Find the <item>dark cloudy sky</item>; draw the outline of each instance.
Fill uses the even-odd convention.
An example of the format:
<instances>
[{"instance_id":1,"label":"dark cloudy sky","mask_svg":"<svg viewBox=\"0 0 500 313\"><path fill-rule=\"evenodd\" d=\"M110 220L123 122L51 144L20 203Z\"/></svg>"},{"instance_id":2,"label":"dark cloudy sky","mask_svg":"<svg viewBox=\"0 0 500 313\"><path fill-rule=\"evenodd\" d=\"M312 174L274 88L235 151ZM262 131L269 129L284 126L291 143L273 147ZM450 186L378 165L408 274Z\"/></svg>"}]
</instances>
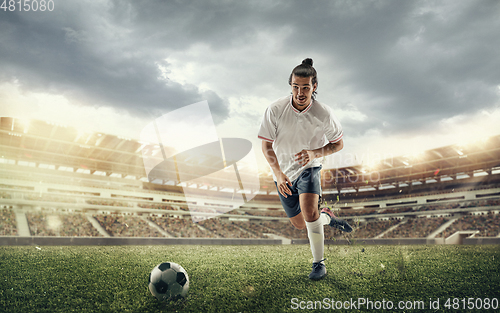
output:
<instances>
[{"instance_id":1,"label":"dark cloudy sky","mask_svg":"<svg viewBox=\"0 0 500 313\"><path fill-rule=\"evenodd\" d=\"M307 57L313 58L319 79L318 99L331 107L343 125L345 147L335 164L363 162L375 155L403 155L445 145L465 142L500 133L500 17L500 1L182 1L70 1L54 0L54 10L42 12L0 11L0 115L48 120L85 129L90 129L138 139L141 129L153 119L172 110L207 99L220 137L241 137L251 140L260 159L260 143L256 136L264 110L273 100L289 94L288 77L292 68Z\"/></svg>"}]
</instances>

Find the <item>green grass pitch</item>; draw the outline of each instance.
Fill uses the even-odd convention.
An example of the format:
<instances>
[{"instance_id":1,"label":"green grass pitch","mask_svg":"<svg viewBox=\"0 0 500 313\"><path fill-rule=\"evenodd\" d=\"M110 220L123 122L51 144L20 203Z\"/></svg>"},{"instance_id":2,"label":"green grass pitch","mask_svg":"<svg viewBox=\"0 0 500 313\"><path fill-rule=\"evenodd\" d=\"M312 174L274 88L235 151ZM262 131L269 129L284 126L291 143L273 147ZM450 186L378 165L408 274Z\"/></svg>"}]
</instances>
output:
<instances>
[{"instance_id":1,"label":"green grass pitch","mask_svg":"<svg viewBox=\"0 0 500 313\"><path fill-rule=\"evenodd\" d=\"M500 299L500 247L495 245L475 246L444 246L440 245L412 246L325 246L325 253L328 275L322 280L315 282L308 280L307 276L311 269L311 254L308 245L246 246L40 246L0 247L0 312L262 312L300 312L300 305L308 311L376 311L361 307L356 310L338 310L326 309L325 301L331 305L360 298L372 301L390 301L397 307L399 301L424 301L426 312L471 312L461 306L469 299ZM188 272L190 279L189 297L184 303L166 305L159 302L150 294L147 284L149 274L153 267L165 260L181 264ZM449 310L444 307L447 298L458 298L459 308ZM375 310L379 312L417 312L417 310L399 310L394 306L393 310ZM430 302L440 300L439 310L431 310Z\"/></svg>"}]
</instances>

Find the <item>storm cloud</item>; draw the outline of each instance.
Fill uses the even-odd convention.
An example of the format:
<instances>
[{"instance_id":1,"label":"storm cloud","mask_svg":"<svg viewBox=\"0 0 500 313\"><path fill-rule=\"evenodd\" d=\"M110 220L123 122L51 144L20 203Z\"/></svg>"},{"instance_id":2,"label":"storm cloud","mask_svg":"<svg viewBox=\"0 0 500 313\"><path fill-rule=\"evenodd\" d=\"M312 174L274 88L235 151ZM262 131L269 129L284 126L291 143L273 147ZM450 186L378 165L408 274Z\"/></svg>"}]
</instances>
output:
<instances>
[{"instance_id":1,"label":"storm cloud","mask_svg":"<svg viewBox=\"0 0 500 313\"><path fill-rule=\"evenodd\" d=\"M0 82L15 82L25 90L61 94L85 105L109 106L143 116L154 116L202 100L208 100L216 122L221 123L233 113L247 119L248 125L258 125L265 106L277 98L290 93L287 81L291 69L306 57L313 57L319 77L318 99L339 112L345 133L353 138L360 137L374 129L383 135L431 132L440 121L484 110L493 110L499 107L500 64L498 30L500 26L500 2L493 1L332 1L328 2L272 1L58 1L53 12L0 12Z\"/></svg>"}]
</instances>

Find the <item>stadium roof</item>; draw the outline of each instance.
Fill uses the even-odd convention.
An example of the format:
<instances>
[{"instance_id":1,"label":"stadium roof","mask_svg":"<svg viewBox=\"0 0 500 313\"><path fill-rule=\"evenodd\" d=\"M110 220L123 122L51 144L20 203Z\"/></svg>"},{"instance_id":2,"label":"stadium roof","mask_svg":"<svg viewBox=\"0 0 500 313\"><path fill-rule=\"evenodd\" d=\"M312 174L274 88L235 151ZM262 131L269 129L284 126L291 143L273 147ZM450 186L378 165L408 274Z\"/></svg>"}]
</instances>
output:
<instances>
[{"instance_id":1,"label":"stadium roof","mask_svg":"<svg viewBox=\"0 0 500 313\"><path fill-rule=\"evenodd\" d=\"M101 171L109 175L113 173L143 177L145 175L140 152L141 144L136 141L107 134L95 132L82 132L70 127L42 121L34 120L25 121L18 119L3 116L0 120L0 142L2 157L22 161L70 167L76 169L81 168L90 170L92 172Z\"/></svg>"},{"instance_id":2,"label":"stadium roof","mask_svg":"<svg viewBox=\"0 0 500 313\"><path fill-rule=\"evenodd\" d=\"M144 181L148 181L144 167L142 150L154 154L147 157L170 162L161 166L161 179L155 178L153 182L163 184L180 185L179 175L185 178L192 172L213 173L221 170L221 160L201 153L184 155L183 153L176 155L175 161L165 160L157 145L155 149L153 144L98 132L88 132L80 131L72 127L38 120L25 120L8 117L0 117L0 157L18 162L34 163L36 167L41 164L52 165L56 168L64 167L74 171L83 169L91 174L98 173L105 176L116 175L123 177L131 176ZM204 185L225 188L234 187L234 180L228 180L227 175L217 173L203 179ZM173 155L173 149L162 145L163 152ZM249 187L258 190L259 185Z\"/></svg>"},{"instance_id":3,"label":"stadium roof","mask_svg":"<svg viewBox=\"0 0 500 313\"><path fill-rule=\"evenodd\" d=\"M74 170L81 169L87 170L92 174L98 171L107 176L118 174L123 177L134 176L137 180L146 178L141 151L148 143L99 132L83 132L71 127L38 120L24 120L2 116L0 120L0 149L2 158L34 163L38 165L45 164L68 167ZM500 168L500 136L479 138L475 143L463 145L452 145L424 151L417 155L408 155L388 158L370 166L362 165L323 170L323 189L357 189L368 186L376 188L387 185L429 180L454 179L462 175L470 176L479 173L492 173ZM272 177L261 177L261 185L264 190L274 191ZM210 183L224 185L224 182L215 180ZM172 173L170 180L175 181L176 174ZM202 166L213 166L208 163Z\"/></svg>"},{"instance_id":4,"label":"stadium roof","mask_svg":"<svg viewBox=\"0 0 500 313\"><path fill-rule=\"evenodd\" d=\"M393 185L418 181L423 182L432 179L439 180L452 180L466 176L470 177L476 174L484 175L500 170L500 136L479 138L475 143L452 145L428 150L416 155L407 155L384 159L368 166L363 165L327 170L323 171L324 188L358 188L362 186L370 186Z\"/></svg>"}]
</instances>

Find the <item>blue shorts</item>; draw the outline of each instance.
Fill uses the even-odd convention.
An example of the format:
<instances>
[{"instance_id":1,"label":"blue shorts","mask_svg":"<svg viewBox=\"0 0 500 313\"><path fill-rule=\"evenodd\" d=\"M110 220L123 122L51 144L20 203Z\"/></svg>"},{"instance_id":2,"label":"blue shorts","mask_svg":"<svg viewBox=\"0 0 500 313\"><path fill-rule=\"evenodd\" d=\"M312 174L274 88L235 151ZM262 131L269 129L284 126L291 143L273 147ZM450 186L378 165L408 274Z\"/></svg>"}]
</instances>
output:
<instances>
[{"instance_id":1,"label":"blue shorts","mask_svg":"<svg viewBox=\"0 0 500 313\"><path fill-rule=\"evenodd\" d=\"M297 215L301 212L299 201L299 195L303 193L312 193L317 194L321 197L321 180L320 178L321 166L318 167L308 168L301 173L299 177L292 182L292 186L288 186L292 193L292 195L287 194L287 199L278 191L281 203L288 217L291 218ZM277 182L275 182L276 188L277 186Z\"/></svg>"}]
</instances>

